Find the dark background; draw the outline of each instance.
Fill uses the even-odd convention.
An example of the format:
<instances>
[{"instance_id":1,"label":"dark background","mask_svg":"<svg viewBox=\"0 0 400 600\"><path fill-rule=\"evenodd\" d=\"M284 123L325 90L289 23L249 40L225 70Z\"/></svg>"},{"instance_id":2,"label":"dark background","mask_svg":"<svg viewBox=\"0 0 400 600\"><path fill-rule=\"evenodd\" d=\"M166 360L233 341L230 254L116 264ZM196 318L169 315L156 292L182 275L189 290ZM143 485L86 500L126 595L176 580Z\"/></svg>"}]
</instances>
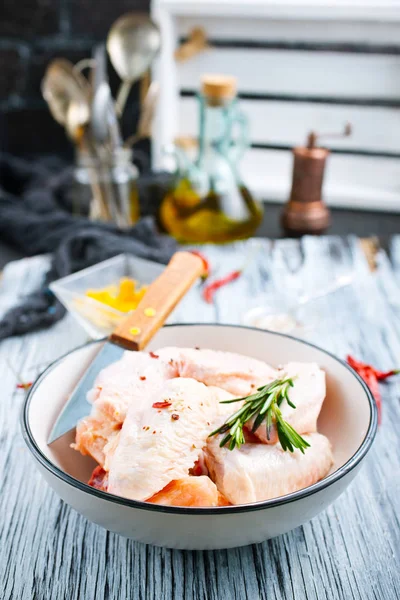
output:
<instances>
[{"instance_id":1,"label":"dark background","mask_svg":"<svg viewBox=\"0 0 400 600\"><path fill-rule=\"evenodd\" d=\"M90 57L93 46L100 41L105 41L110 26L120 16L128 11L148 12L150 0L2 0L0 4L0 151L6 151L21 156L55 153L66 158L72 158L72 147L66 138L63 128L54 121L41 94L40 85L45 69L50 60L56 57L66 58L75 63L84 57ZM125 113L126 117L123 127L127 134L132 133L138 110L138 87L132 91ZM114 91L118 84L118 78L110 66L110 80Z\"/></svg>"},{"instance_id":2,"label":"dark background","mask_svg":"<svg viewBox=\"0 0 400 600\"><path fill-rule=\"evenodd\" d=\"M40 85L47 65L52 58L65 57L75 63L80 59L90 57L93 46L98 42L105 41L109 28L118 17L129 11L148 12L150 0L2 0L0 6L0 151L28 158L51 154L60 156L69 162L73 160L73 149L62 127L54 121L41 94ZM361 236L376 234L385 245L390 235L400 231L400 214L332 209L332 225L328 233L344 235L350 233ZM273 203L274 199L267 199L264 221L257 235L273 238L281 237L283 233L279 224L280 206ZM137 85L132 91L124 116L123 131L126 136L134 131L139 110L138 95L139 90ZM0 268L11 259L23 256L18 249L6 246L0 239ZM120 81L109 65L110 84L114 92Z\"/></svg>"}]
</instances>

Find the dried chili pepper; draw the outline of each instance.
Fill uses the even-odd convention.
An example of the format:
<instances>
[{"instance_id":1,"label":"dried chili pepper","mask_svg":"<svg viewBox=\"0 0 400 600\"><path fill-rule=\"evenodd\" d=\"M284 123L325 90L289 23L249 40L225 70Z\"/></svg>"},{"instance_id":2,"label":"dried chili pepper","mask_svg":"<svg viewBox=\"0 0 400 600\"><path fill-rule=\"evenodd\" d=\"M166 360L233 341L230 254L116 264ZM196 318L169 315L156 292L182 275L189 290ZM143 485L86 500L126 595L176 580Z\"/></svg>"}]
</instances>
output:
<instances>
[{"instance_id":1,"label":"dried chili pepper","mask_svg":"<svg viewBox=\"0 0 400 600\"><path fill-rule=\"evenodd\" d=\"M242 273L242 270L236 270L219 279L215 280L206 286L203 290L203 299L208 303L212 303L214 296L215 292L222 287L234 281L240 277Z\"/></svg>"},{"instance_id":2,"label":"dried chili pepper","mask_svg":"<svg viewBox=\"0 0 400 600\"><path fill-rule=\"evenodd\" d=\"M392 369L392 370L384 372L375 370L375 374L378 380L378 381L382 381L392 376L396 375L400 373L400 370L398 369Z\"/></svg>"},{"instance_id":3,"label":"dried chili pepper","mask_svg":"<svg viewBox=\"0 0 400 600\"><path fill-rule=\"evenodd\" d=\"M378 423L381 424L381 413L382 409L381 394L379 389L379 385L378 380L373 370L369 369L364 371L363 379L367 384L375 400L377 408L378 414Z\"/></svg>"},{"instance_id":4,"label":"dried chili pepper","mask_svg":"<svg viewBox=\"0 0 400 600\"><path fill-rule=\"evenodd\" d=\"M209 261L203 253L197 250L190 250L191 253L197 256L202 260L204 271L201 277L204 281L208 278L211 273L211 266Z\"/></svg>"},{"instance_id":5,"label":"dried chili pepper","mask_svg":"<svg viewBox=\"0 0 400 600\"><path fill-rule=\"evenodd\" d=\"M155 408L159 409L166 408L170 406L171 406L171 402L165 401L160 401L162 402L157 402L153 403L152 407Z\"/></svg>"},{"instance_id":6,"label":"dried chili pepper","mask_svg":"<svg viewBox=\"0 0 400 600\"><path fill-rule=\"evenodd\" d=\"M394 369L387 371L380 371L372 366L357 360L353 357L349 355L347 359L348 364L354 368L357 372L364 369L373 371L378 381L381 381L400 373L400 369Z\"/></svg>"},{"instance_id":7,"label":"dried chili pepper","mask_svg":"<svg viewBox=\"0 0 400 600\"><path fill-rule=\"evenodd\" d=\"M151 351L150 350L149 355L150 357L156 359L160 358L158 357L160 356L155 353Z\"/></svg>"},{"instance_id":8,"label":"dried chili pepper","mask_svg":"<svg viewBox=\"0 0 400 600\"><path fill-rule=\"evenodd\" d=\"M381 416L382 408L381 395L379 387L379 381L383 381L390 377L399 373L400 371L396 369L384 372L376 369L370 365L357 360L348 354L347 359L348 364L355 370L369 387L375 400L378 412L378 422L381 423Z\"/></svg>"},{"instance_id":9,"label":"dried chili pepper","mask_svg":"<svg viewBox=\"0 0 400 600\"><path fill-rule=\"evenodd\" d=\"M30 388L33 384L33 382L19 382L21 383L17 383L16 386L17 389L22 389L26 390Z\"/></svg>"}]
</instances>

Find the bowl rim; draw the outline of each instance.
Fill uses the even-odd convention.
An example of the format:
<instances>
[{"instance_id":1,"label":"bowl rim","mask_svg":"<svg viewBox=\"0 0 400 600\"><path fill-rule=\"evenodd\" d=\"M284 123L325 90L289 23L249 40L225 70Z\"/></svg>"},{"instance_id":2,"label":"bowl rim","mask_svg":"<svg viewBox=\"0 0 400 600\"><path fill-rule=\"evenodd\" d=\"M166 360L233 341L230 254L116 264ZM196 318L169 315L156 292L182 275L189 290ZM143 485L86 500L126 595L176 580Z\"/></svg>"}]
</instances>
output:
<instances>
[{"instance_id":1,"label":"bowl rim","mask_svg":"<svg viewBox=\"0 0 400 600\"><path fill-rule=\"evenodd\" d=\"M24 440L36 460L48 471L62 481L83 492L103 500L135 509L175 514L196 515L227 515L235 513L243 513L281 506L307 497L323 490L340 480L356 467L366 455L370 449L377 431L377 407L371 392L366 384L354 369L345 362L330 352L312 343L288 334L236 324L202 323L176 323L163 326L168 328L179 327L226 327L257 331L294 340L311 347L327 355L349 370L352 375L357 379L364 391L370 408L370 421L364 438L357 450L346 463L325 478L310 486L283 496L253 503L218 507L181 507L160 505L129 499L96 489L68 474L51 462L41 450L37 444L31 430L28 417L29 409L32 397L42 381L46 376L52 370L70 354L85 347L103 342L107 339L95 340L83 344L69 351L52 362L37 378L30 389L24 400L21 413L21 426Z\"/></svg>"}]
</instances>

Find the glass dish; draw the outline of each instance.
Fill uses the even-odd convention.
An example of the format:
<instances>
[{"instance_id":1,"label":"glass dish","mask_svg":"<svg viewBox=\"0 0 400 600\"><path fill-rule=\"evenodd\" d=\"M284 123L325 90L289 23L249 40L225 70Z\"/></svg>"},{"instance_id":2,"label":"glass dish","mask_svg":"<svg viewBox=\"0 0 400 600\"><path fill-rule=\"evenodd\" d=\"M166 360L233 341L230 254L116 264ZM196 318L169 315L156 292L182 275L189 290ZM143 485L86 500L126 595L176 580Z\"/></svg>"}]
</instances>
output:
<instances>
[{"instance_id":1,"label":"glass dish","mask_svg":"<svg viewBox=\"0 0 400 600\"><path fill-rule=\"evenodd\" d=\"M319 315L315 306L312 311L308 311L306 306L286 306L282 299L268 297L263 299L255 306L246 311L242 318L242 324L249 326L292 335L302 338L307 338L317 325L319 320Z\"/></svg>"},{"instance_id":2,"label":"glass dish","mask_svg":"<svg viewBox=\"0 0 400 600\"><path fill-rule=\"evenodd\" d=\"M337 277L324 286L297 296L293 291L289 294L278 293L266 295L257 299L257 304L250 307L242 317L242 321L244 325L288 334L307 339L323 318L323 306L320 301L339 290L352 284L354 279L353 274L347 272Z\"/></svg>"},{"instance_id":3,"label":"glass dish","mask_svg":"<svg viewBox=\"0 0 400 600\"><path fill-rule=\"evenodd\" d=\"M122 254L58 280L50 284L50 289L86 331L92 339L99 339L111 333L119 323L128 313L117 310L92 298L86 297L85 292L89 289L95 289L118 284L121 277L128 277L137 281L139 285L148 285L158 277L164 269L164 265L126 254Z\"/></svg>"}]
</instances>

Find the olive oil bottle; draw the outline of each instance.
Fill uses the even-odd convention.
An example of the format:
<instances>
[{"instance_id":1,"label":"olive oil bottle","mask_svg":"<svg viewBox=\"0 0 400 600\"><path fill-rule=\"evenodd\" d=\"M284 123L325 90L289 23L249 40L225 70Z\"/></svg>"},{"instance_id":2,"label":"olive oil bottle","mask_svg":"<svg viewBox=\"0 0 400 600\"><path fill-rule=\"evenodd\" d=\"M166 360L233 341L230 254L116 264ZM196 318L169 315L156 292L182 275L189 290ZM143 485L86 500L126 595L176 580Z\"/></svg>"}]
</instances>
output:
<instances>
[{"instance_id":1,"label":"olive oil bottle","mask_svg":"<svg viewBox=\"0 0 400 600\"><path fill-rule=\"evenodd\" d=\"M182 243L228 242L252 236L261 222L263 213L261 205L255 201L243 182L238 171L238 163L248 146L247 120L238 107L236 96L236 79L229 77L212 75L203 77L201 93L198 95L200 119L197 159L193 162L181 148L175 147L174 152L177 164L174 184L163 199L160 209L160 221L165 230Z\"/></svg>"}]
</instances>

